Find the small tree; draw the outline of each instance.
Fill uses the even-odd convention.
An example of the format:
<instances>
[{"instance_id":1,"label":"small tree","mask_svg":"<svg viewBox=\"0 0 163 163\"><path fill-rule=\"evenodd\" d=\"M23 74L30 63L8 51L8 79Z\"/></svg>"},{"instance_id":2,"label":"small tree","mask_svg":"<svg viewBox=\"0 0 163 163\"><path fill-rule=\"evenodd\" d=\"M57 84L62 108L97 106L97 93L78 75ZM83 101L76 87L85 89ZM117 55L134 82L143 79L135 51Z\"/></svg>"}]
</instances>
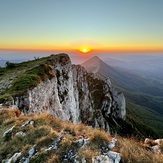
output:
<instances>
[{"instance_id":1,"label":"small tree","mask_svg":"<svg viewBox=\"0 0 163 163\"><path fill-rule=\"evenodd\" d=\"M15 63L14 63L7 61L5 64L6 68L14 68L15 67Z\"/></svg>"}]
</instances>

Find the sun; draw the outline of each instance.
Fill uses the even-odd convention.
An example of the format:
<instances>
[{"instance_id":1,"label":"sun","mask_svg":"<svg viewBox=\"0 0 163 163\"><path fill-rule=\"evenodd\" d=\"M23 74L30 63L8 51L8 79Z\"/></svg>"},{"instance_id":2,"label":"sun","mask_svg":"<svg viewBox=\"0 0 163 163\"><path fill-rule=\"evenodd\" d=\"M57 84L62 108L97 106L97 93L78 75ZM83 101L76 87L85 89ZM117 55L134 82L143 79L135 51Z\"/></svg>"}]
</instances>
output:
<instances>
[{"instance_id":1,"label":"sun","mask_svg":"<svg viewBox=\"0 0 163 163\"><path fill-rule=\"evenodd\" d=\"M82 51L80 52L87 53L91 51L91 49L87 47L83 47L78 50Z\"/></svg>"}]
</instances>

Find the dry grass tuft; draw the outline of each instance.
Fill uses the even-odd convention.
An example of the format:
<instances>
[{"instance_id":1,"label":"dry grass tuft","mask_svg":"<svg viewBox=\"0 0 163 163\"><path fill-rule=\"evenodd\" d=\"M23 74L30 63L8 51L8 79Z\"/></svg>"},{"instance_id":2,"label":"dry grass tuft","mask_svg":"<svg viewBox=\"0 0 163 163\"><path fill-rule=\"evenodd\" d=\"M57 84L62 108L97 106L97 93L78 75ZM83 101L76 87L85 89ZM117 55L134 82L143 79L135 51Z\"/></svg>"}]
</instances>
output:
<instances>
[{"instance_id":1,"label":"dry grass tuft","mask_svg":"<svg viewBox=\"0 0 163 163\"><path fill-rule=\"evenodd\" d=\"M33 119L35 122L37 127L38 124L38 126L42 125L46 125L50 126L57 131L59 131L63 129L63 125L61 120L54 118L53 116L46 113L41 113L37 115L35 115L34 114Z\"/></svg>"},{"instance_id":2,"label":"dry grass tuft","mask_svg":"<svg viewBox=\"0 0 163 163\"><path fill-rule=\"evenodd\" d=\"M150 151L148 151L143 148L140 143L141 142L136 142L136 141L132 139L129 139L121 138L119 136L118 141L120 148L120 154L121 152L123 162L136 163L154 163L155 161L155 157L152 157L155 155Z\"/></svg>"},{"instance_id":3,"label":"dry grass tuft","mask_svg":"<svg viewBox=\"0 0 163 163\"><path fill-rule=\"evenodd\" d=\"M54 155L51 155L45 163L60 163L59 157L57 155L53 154Z\"/></svg>"},{"instance_id":4,"label":"dry grass tuft","mask_svg":"<svg viewBox=\"0 0 163 163\"><path fill-rule=\"evenodd\" d=\"M19 117L21 115L21 111L19 110L17 110L9 108L3 108L3 110L1 112L1 116L3 116L3 118L8 118Z\"/></svg>"},{"instance_id":5,"label":"dry grass tuft","mask_svg":"<svg viewBox=\"0 0 163 163\"><path fill-rule=\"evenodd\" d=\"M41 137L39 140L38 138L36 142L37 146L37 149L40 149L44 147L48 147L57 137L57 135L51 134L50 135Z\"/></svg>"},{"instance_id":6,"label":"dry grass tuft","mask_svg":"<svg viewBox=\"0 0 163 163\"><path fill-rule=\"evenodd\" d=\"M163 141L161 141L160 144L160 149L163 154Z\"/></svg>"},{"instance_id":7,"label":"dry grass tuft","mask_svg":"<svg viewBox=\"0 0 163 163\"><path fill-rule=\"evenodd\" d=\"M98 147L102 146L103 145L107 145L111 140L111 138L108 133L103 130L98 129L94 129L93 131L92 129L91 138L91 143Z\"/></svg>"},{"instance_id":8,"label":"dry grass tuft","mask_svg":"<svg viewBox=\"0 0 163 163\"><path fill-rule=\"evenodd\" d=\"M89 147L86 147L79 149L78 153L79 159L81 162L82 158L85 158L88 163L91 163L92 162L92 158L96 156L100 155L100 152L98 152L94 150L93 150Z\"/></svg>"}]
</instances>

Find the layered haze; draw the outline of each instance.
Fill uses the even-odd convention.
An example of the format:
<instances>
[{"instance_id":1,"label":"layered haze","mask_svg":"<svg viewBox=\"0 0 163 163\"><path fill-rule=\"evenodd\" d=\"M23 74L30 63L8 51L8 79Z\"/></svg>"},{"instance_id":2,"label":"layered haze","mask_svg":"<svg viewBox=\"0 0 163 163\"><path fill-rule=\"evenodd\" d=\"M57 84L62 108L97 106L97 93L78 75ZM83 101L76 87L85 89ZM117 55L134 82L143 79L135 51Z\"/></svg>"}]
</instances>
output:
<instances>
[{"instance_id":1,"label":"layered haze","mask_svg":"<svg viewBox=\"0 0 163 163\"><path fill-rule=\"evenodd\" d=\"M120 54L122 55L99 56L101 57L95 56L83 63L82 65L90 72L96 73L100 78L104 78L109 77L113 85L119 90L123 92L127 100L127 116L130 121L136 126L140 129L141 127L145 131L144 129L150 126L153 131L155 131L160 136L162 135L163 119L163 74L162 76L163 68L163 55L154 55L150 54L136 55L132 55ZM142 123L145 127L142 127Z\"/></svg>"}]
</instances>

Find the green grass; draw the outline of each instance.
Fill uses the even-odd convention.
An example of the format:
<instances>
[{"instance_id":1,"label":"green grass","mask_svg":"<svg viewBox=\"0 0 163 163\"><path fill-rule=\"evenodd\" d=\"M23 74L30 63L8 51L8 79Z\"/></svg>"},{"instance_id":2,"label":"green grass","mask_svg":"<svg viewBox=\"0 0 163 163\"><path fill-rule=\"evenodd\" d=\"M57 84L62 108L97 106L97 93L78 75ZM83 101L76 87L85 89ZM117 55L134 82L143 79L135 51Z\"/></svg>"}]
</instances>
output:
<instances>
[{"instance_id":1,"label":"green grass","mask_svg":"<svg viewBox=\"0 0 163 163\"><path fill-rule=\"evenodd\" d=\"M6 93L7 94L1 95L0 96L0 103L2 103L6 101L10 101L13 100L12 96L11 95Z\"/></svg>"},{"instance_id":2,"label":"green grass","mask_svg":"<svg viewBox=\"0 0 163 163\"><path fill-rule=\"evenodd\" d=\"M155 138L162 137L163 133L162 129L163 127L163 119L162 115L161 115L154 111L148 108L138 105L134 104L131 102L127 102L127 120L129 120L132 124L138 131L144 135L144 137L153 137Z\"/></svg>"},{"instance_id":3,"label":"green grass","mask_svg":"<svg viewBox=\"0 0 163 163\"><path fill-rule=\"evenodd\" d=\"M68 63L69 59L69 58L67 54L59 54L57 55L52 55L48 57L44 57L42 58L24 62L20 63L10 63L10 61L8 66L4 68L0 68L0 103L8 100L15 96L19 96L25 94L28 90L33 88L38 85L41 81L55 77L53 70L52 70L56 63L59 62L62 64ZM67 76L64 77L67 78Z\"/></svg>"},{"instance_id":4,"label":"green grass","mask_svg":"<svg viewBox=\"0 0 163 163\"><path fill-rule=\"evenodd\" d=\"M54 73L53 73L51 68L50 66L45 64L42 64L32 69L28 70L21 76L14 81L12 86L9 90L8 92L13 95L19 95L24 93L29 89L36 87L40 82L46 80L47 78L52 79L50 78L55 77Z\"/></svg>"},{"instance_id":5,"label":"green grass","mask_svg":"<svg viewBox=\"0 0 163 163\"><path fill-rule=\"evenodd\" d=\"M34 87L38 85L37 84L41 81L40 80L39 76L38 76L34 74L27 74L23 75L19 78L14 81L12 86L10 90L9 91L12 95L15 91L16 96L18 92L22 92L22 93L29 89Z\"/></svg>"},{"instance_id":6,"label":"green grass","mask_svg":"<svg viewBox=\"0 0 163 163\"><path fill-rule=\"evenodd\" d=\"M163 99L162 97L156 97L138 92L136 93L132 92L128 92L128 91L122 88L118 87L118 89L122 91L124 93L126 100L126 107L127 119L137 131L138 132L143 136L144 134L144 137L153 137L155 138L162 137L163 133L162 127L163 129L163 125L162 104L161 106Z\"/></svg>"}]
</instances>

